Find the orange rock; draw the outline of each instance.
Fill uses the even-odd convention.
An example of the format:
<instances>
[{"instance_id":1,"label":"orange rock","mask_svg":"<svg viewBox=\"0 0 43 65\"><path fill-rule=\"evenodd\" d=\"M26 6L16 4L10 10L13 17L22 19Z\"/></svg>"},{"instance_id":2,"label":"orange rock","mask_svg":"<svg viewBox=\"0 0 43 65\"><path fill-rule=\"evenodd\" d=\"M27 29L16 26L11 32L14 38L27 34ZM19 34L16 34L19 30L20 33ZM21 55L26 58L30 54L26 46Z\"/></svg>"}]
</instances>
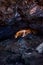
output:
<instances>
[{"instance_id":1,"label":"orange rock","mask_svg":"<svg viewBox=\"0 0 43 65\"><path fill-rule=\"evenodd\" d=\"M35 35L36 31L35 30L27 29L23 30L18 31L15 35L15 38L21 37L25 37L27 34L34 33Z\"/></svg>"}]
</instances>

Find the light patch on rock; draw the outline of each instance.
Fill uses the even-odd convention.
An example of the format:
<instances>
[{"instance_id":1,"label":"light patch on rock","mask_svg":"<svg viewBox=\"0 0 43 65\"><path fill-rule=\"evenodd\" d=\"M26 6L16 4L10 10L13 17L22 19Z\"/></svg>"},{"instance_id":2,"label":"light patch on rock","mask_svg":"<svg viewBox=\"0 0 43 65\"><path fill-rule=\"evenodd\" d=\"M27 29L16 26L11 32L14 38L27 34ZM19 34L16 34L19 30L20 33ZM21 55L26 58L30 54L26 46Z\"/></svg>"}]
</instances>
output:
<instances>
[{"instance_id":1,"label":"light patch on rock","mask_svg":"<svg viewBox=\"0 0 43 65\"><path fill-rule=\"evenodd\" d=\"M34 14L36 12L37 6L36 6L30 10L30 14Z\"/></svg>"},{"instance_id":2,"label":"light patch on rock","mask_svg":"<svg viewBox=\"0 0 43 65\"><path fill-rule=\"evenodd\" d=\"M39 53L43 53L43 43L41 43L36 49Z\"/></svg>"}]
</instances>

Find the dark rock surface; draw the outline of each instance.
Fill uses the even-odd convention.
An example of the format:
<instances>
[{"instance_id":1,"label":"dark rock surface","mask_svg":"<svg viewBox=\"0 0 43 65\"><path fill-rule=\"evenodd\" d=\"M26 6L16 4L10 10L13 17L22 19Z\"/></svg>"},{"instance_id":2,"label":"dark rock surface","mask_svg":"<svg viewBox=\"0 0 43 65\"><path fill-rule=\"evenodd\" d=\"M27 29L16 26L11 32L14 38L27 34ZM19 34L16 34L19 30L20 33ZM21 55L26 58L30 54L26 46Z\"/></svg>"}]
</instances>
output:
<instances>
[{"instance_id":1,"label":"dark rock surface","mask_svg":"<svg viewBox=\"0 0 43 65\"><path fill-rule=\"evenodd\" d=\"M30 0L25 0L21 1L23 0L17 1L19 0L13 1L14 0L10 1L12 0L8 1L2 0L1 2L0 0L1 5L0 3L0 39L5 37L5 38L9 37L8 38L16 33L18 30L23 29L31 28L32 29L38 30L40 34L42 32L43 34L43 6L39 6L37 3L32 0L28 1ZM40 2L42 2L41 0ZM3 4L2 5L2 3L3 3ZM8 3L8 4L7 5L7 3ZM7 34L7 35L6 36L6 34Z\"/></svg>"},{"instance_id":2,"label":"dark rock surface","mask_svg":"<svg viewBox=\"0 0 43 65\"><path fill-rule=\"evenodd\" d=\"M8 39L2 42L0 42L0 65L33 65L31 64L36 65L36 64L39 65L43 65L43 54L41 52L41 55L38 51L37 49L36 51L36 47L43 42L43 38L42 40L41 38L37 36L32 34L28 34L27 36L23 38L13 39ZM43 49L43 48L42 47L42 49Z\"/></svg>"},{"instance_id":3,"label":"dark rock surface","mask_svg":"<svg viewBox=\"0 0 43 65\"><path fill-rule=\"evenodd\" d=\"M43 65L43 0L0 0L0 65ZM20 30L24 30L25 29L35 30L38 32L36 34L32 33L32 32L27 35L24 37L18 37L16 40L14 37L16 32Z\"/></svg>"},{"instance_id":4,"label":"dark rock surface","mask_svg":"<svg viewBox=\"0 0 43 65\"><path fill-rule=\"evenodd\" d=\"M21 15L24 21L31 23L29 25L29 27L34 29L41 30L43 33L43 6L40 6L38 5L34 2L29 3L27 0L26 1L28 2L25 2L25 0L22 2L22 5L19 4L20 8L19 6L19 12Z\"/></svg>"}]
</instances>

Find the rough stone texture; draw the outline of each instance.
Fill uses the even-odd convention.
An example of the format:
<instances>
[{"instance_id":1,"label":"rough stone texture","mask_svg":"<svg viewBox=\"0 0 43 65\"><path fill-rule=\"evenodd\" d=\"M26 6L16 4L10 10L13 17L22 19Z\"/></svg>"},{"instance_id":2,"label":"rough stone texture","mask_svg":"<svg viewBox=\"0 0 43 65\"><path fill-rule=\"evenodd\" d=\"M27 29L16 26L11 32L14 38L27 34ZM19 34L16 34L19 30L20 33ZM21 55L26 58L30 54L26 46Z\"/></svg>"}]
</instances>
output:
<instances>
[{"instance_id":1,"label":"rough stone texture","mask_svg":"<svg viewBox=\"0 0 43 65\"><path fill-rule=\"evenodd\" d=\"M19 12L23 18L23 20L30 23L29 26L30 28L37 29L37 30L40 30L43 31L43 6L40 6L34 2L29 3L27 2L25 3L25 1L22 2L23 5L21 5L19 4L20 7L19 7ZM27 3L28 3L28 4Z\"/></svg>"},{"instance_id":2,"label":"rough stone texture","mask_svg":"<svg viewBox=\"0 0 43 65\"><path fill-rule=\"evenodd\" d=\"M43 54L41 53L42 54L38 53L38 50L36 50L36 47L43 42L43 39L42 39L39 37L32 34L28 34L27 36L23 38L19 38L15 40L13 39L8 39L2 42L0 42L0 64L3 65L20 65L18 64L23 65L33 65L31 64L36 65L36 64L39 65L43 65ZM42 49L43 49L43 48L42 47Z\"/></svg>"},{"instance_id":3,"label":"rough stone texture","mask_svg":"<svg viewBox=\"0 0 43 65\"><path fill-rule=\"evenodd\" d=\"M0 65L43 65L43 34L42 36L43 32L43 0L0 0ZM37 34L31 33L22 38L21 36L16 39L14 37L16 32L22 29L28 29L32 30L30 29L34 30L33 29L37 31Z\"/></svg>"}]
</instances>

